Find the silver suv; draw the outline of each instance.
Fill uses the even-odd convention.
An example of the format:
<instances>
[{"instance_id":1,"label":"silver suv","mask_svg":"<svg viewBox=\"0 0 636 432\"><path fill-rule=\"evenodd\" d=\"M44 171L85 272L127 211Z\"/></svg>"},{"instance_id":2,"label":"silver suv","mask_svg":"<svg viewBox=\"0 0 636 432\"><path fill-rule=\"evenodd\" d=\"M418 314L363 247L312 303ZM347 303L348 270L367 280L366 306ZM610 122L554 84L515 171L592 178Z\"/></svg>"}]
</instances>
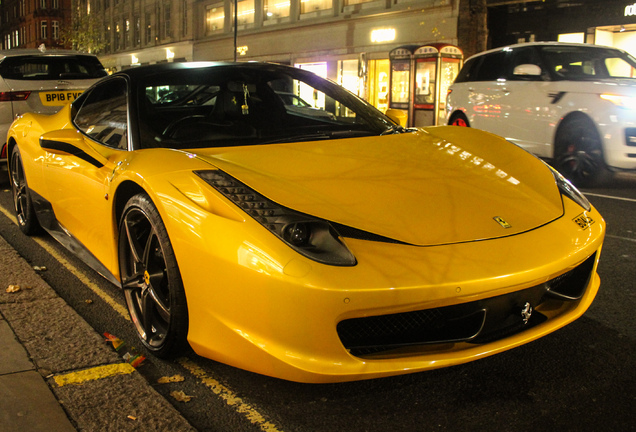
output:
<instances>
[{"instance_id":1,"label":"silver suv","mask_svg":"<svg viewBox=\"0 0 636 432\"><path fill-rule=\"evenodd\" d=\"M36 50L13 49L4 51L0 50L0 161L6 162L6 138L9 127L17 115L27 112L46 113L55 113L65 104L70 102L95 82L108 74L95 55L83 54L72 51L57 51L43 52Z\"/></svg>"},{"instance_id":2,"label":"silver suv","mask_svg":"<svg viewBox=\"0 0 636 432\"><path fill-rule=\"evenodd\" d=\"M479 128L502 136L540 157L551 160L554 166L580 187L598 184L613 170L636 170L636 59L622 50L586 44L570 44L549 42L520 44L492 50L474 56L468 59L450 89L447 101L448 124Z\"/></svg>"}]
</instances>

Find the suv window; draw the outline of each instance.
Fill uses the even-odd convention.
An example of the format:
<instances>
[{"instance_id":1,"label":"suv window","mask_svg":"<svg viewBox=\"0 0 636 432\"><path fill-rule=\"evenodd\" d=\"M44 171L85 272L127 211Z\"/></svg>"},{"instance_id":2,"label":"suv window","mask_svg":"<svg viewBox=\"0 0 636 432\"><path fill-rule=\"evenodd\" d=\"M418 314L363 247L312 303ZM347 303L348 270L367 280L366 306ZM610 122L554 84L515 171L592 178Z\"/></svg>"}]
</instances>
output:
<instances>
[{"instance_id":1,"label":"suv window","mask_svg":"<svg viewBox=\"0 0 636 432\"><path fill-rule=\"evenodd\" d=\"M507 74L507 51L499 51L488 55L484 55L475 79L475 81L495 81L501 78L505 78Z\"/></svg>"},{"instance_id":2,"label":"suv window","mask_svg":"<svg viewBox=\"0 0 636 432\"><path fill-rule=\"evenodd\" d=\"M535 81L542 80L542 76L525 75L513 75L514 68L521 65L532 64L540 67L542 71L542 75L545 71L541 64L541 60L537 50L533 47L524 47L516 49L512 52L510 75L509 79L514 80Z\"/></svg>"},{"instance_id":3,"label":"suv window","mask_svg":"<svg viewBox=\"0 0 636 432\"><path fill-rule=\"evenodd\" d=\"M0 64L0 76L6 79L23 80L48 80L71 79L93 79L103 77L107 75L98 59L92 56L73 55L69 56L50 55L30 55L28 56L17 56L5 58Z\"/></svg>"},{"instance_id":4,"label":"suv window","mask_svg":"<svg viewBox=\"0 0 636 432\"><path fill-rule=\"evenodd\" d=\"M550 46L541 48L542 55L555 79L564 79L577 81L604 78L636 78L636 62L630 57L617 50L602 48L579 46Z\"/></svg>"},{"instance_id":5,"label":"suv window","mask_svg":"<svg viewBox=\"0 0 636 432\"><path fill-rule=\"evenodd\" d=\"M75 125L87 135L105 145L127 151L128 146L127 139L127 114L126 83L124 79L115 79L94 87L86 97L78 100L81 104L74 119Z\"/></svg>"},{"instance_id":6,"label":"suv window","mask_svg":"<svg viewBox=\"0 0 636 432\"><path fill-rule=\"evenodd\" d=\"M455 81L455 83L479 81L494 81L500 78L505 78L508 70L508 51L500 51L493 53L487 54L471 58L465 63Z\"/></svg>"}]
</instances>

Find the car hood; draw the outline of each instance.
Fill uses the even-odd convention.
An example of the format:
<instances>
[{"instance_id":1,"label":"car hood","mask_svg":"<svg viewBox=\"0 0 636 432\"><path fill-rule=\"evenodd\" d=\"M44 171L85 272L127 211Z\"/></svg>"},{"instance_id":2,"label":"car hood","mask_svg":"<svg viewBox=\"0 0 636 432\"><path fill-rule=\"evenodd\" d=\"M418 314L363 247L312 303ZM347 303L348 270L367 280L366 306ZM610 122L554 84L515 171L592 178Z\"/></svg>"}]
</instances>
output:
<instances>
[{"instance_id":1,"label":"car hood","mask_svg":"<svg viewBox=\"0 0 636 432\"><path fill-rule=\"evenodd\" d=\"M563 212L561 197L552 175L545 164L521 149L494 135L472 129L453 127L437 127L410 133L377 137L197 150L198 156L277 203L310 215L410 244L422 246L481 240L509 236L539 227L561 216Z\"/></svg>"}]
</instances>

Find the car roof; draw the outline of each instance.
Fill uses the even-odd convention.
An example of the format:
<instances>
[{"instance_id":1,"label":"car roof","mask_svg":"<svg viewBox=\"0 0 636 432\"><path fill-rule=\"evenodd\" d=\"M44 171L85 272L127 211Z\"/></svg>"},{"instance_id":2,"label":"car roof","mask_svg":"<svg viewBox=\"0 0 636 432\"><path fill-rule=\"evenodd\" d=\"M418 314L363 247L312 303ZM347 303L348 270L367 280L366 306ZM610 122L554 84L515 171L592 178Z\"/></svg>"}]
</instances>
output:
<instances>
[{"instance_id":1,"label":"car roof","mask_svg":"<svg viewBox=\"0 0 636 432\"><path fill-rule=\"evenodd\" d=\"M128 68L112 75L112 77L123 76L129 77L133 82L154 75L172 71L185 70L197 70L209 68L213 69L220 68L236 68L252 70L260 70L264 72L268 71L272 72L276 71L293 70L299 73L303 73L303 70L290 66L273 63L261 62L175 62L171 63L161 63Z\"/></svg>"},{"instance_id":2,"label":"car roof","mask_svg":"<svg viewBox=\"0 0 636 432\"><path fill-rule=\"evenodd\" d=\"M622 50L614 47L599 45L580 43L561 42L551 41L546 42L528 42L504 46L492 49L482 52L475 54L471 58L489 54L501 51L507 49L514 49L524 47L537 47L554 46L556 47L561 46L584 47L590 49L610 49L622 52L625 52Z\"/></svg>"},{"instance_id":3,"label":"car roof","mask_svg":"<svg viewBox=\"0 0 636 432\"><path fill-rule=\"evenodd\" d=\"M43 52L37 49L12 49L8 50L0 50L0 60L1 60L7 57L26 56L90 56L95 57L94 54L87 53L71 50L48 50Z\"/></svg>"}]
</instances>

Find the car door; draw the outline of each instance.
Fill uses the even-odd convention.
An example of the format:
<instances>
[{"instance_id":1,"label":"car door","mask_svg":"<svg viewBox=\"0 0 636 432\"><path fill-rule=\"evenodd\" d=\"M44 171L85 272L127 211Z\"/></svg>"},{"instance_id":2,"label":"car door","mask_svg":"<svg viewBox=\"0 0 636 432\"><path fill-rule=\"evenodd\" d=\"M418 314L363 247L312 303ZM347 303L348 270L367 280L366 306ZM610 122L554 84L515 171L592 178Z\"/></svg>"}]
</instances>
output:
<instances>
[{"instance_id":1,"label":"car door","mask_svg":"<svg viewBox=\"0 0 636 432\"><path fill-rule=\"evenodd\" d=\"M117 166L128 154L128 113L126 93L126 80L117 77L101 83L92 89L85 99L77 100L81 103L73 121L78 130L64 130L46 134L41 137L41 145L46 152L43 174L47 186L49 199L56 218L63 231L68 233L95 256L97 260L109 267L115 255L115 228L112 222L111 204L109 194L109 183Z\"/></svg>"},{"instance_id":2,"label":"car door","mask_svg":"<svg viewBox=\"0 0 636 432\"><path fill-rule=\"evenodd\" d=\"M551 157L549 138L553 132L550 126L553 121L550 105L553 84L550 80L547 69L543 66L538 52L534 46L518 47L509 53L510 60L509 71L505 84L501 87L502 93L502 105L503 116L497 133L538 156Z\"/></svg>"},{"instance_id":3,"label":"car door","mask_svg":"<svg viewBox=\"0 0 636 432\"><path fill-rule=\"evenodd\" d=\"M505 90L508 60L507 51L502 50L484 55L479 59L480 63L475 66L475 72L470 82L466 83L467 87L467 115L471 126L500 135L506 130L505 119Z\"/></svg>"}]
</instances>

